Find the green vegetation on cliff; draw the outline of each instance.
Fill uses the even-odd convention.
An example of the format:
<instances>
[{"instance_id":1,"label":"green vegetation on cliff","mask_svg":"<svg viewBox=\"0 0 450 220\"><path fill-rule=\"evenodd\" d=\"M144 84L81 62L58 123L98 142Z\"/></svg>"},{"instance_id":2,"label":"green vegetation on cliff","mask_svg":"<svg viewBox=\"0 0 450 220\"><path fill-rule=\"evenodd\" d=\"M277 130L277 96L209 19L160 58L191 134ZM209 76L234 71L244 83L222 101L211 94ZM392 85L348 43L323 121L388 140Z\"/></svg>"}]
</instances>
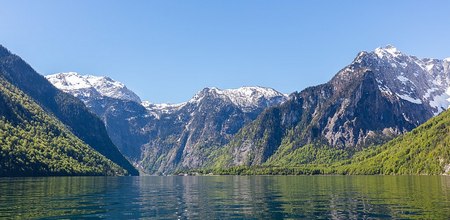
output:
<instances>
[{"instance_id":1,"label":"green vegetation on cliff","mask_svg":"<svg viewBox=\"0 0 450 220\"><path fill-rule=\"evenodd\" d=\"M379 147L373 147L354 155L349 164L342 163L339 168L343 173L350 174L428 174L435 175L448 173L450 165L450 111L446 111L431 119L417 128Z\"/></svg>"},{"instance_id":2,"label":"green vegetation on cliff","mask_svg":"<svg viewBox=\"0 0 450 220\"><path fill-rule=\"evenodd\" d=\"M118 149L112 142L107 133L105 126L101 120L91 112L87 108L79 99L56 88L41 75L36 72L33 68L18 56L13 54L4 47L0 45L0 75L9 83L14 86L26 95L43 109L47 113L53 116L65 126L70 132L92 148L116 164L125 169L132 175L139 175L138 171L133 166L121 153Z\"/></svg>"},{"instance_id":3,"label":"green vegetation on cliff","mask_svg":"<svg viewBox=\"0 0 450 220\"><path fill-rule=\"evenodd\" d=\"M53 116L48 114L36 103L28 96L0 76L0 176L40 176L63 175L127 175L128 172L105 157L90 147L74 135L59 121Z\"/></svg>"},{"instance_id":4,"label":"green vegetation on cliff","mask_svg":"<svg viewBox=\"0 0 450 220\"><path fill-rule=\"evenodd\" d=\"M407 174L428 175L432 175L449 174L450 168L450 111L446 111L431 119L415 129L388 142L382 145L370 147L358 152L351 152L347 150L331 148L322 144L310 144L300 147L294 149L292 144L282 143L278 151L264 163L258 166L222 166L224 161L218 160L217 164L209 169L203 169L192 171L202 174L207 174L209 173L227 175L269 175L273 174L286 175L342 174L354 175L374 175L378 174L387 175L403 175ZM226 157L222 155L219 159L227 158L231 160L230 154Z\"/></svg>"}]
</instances>

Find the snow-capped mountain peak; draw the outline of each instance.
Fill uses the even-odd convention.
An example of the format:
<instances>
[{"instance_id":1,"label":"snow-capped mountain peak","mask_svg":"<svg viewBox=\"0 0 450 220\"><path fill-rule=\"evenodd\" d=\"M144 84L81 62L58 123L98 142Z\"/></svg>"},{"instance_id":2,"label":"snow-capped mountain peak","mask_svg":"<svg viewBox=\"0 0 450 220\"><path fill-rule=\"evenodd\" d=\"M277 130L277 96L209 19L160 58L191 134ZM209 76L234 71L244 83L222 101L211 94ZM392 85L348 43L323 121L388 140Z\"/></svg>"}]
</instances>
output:
<instances>
[{"instance_id":1,"label":"snow-capped mountain peak","mask_svg":"<svg viewBox=\"0 0 450 220\"><path fill-rule=\"evenodd\" d=\"M286 100L288 96L270 88L255 86L248 86L235 89L228 89L222 90L215 87L206 88L199 92L190 100L186 102L175 104L168 104L164 103L160 104L152 103L148 101L142 101L135 93L130 90L122 83L114 80L108 77L101 76L83 75L73 72L51 74L46 77L54 86L79 98L87 104L91 101L103 97L107 97L124 100L133 101L139 103L149 111L153 115L158 117L162 114L169 114L179 110L189 103L200 103L203 98L207 97L221 100L232 103L245 112L253 111L259 109L278 104Z\"/></svg>"},{"instance_id":2,"label":"snow-capped mountain peak","mask_svg":"<svg viewBox=\"0 0 450 220\"><path fill-rule=\"evenodd\" d=\"M122 83L114 80L108 77L97 76L87 75L82 75L75 72L67 72L65 73L58 73L46 76L47 80L48 80L57 88L70 93L77 97L82 99L87 98L94 96L102 96L114 98L123 100L134 101L140 103L141 101L139 97L135 93L130 90Z\"/></svg>"},{"instance_id":3,"label":"snow-capped mountain peak","mask_svg":"<svg viewBox=\"0 0 450 220\"><path fill-rule=\"evenodd\" d=\"M273 103L280 103L286 100L288 96L275 90L271 88L256 86L245 86L235 89L224 89L224 90L214 87L209 87L204 89L196 94L188 103L198 103L204 98L211 95L215 97L220 98L224 100L228 100L245 111L250 111L254 109L262 106L266 107L267 106L273 105Z\"/></svg>"},{"instance_id":4,"label":"snow-capped mountain peak","mask_svg":"<svg viewBox=\"0 0 450 220\"><path fill-rule=\"evenodd\" d=\"M428 105L433 111L435 115L450 107L450 71L449 58L441 60L437 59L423 58L423 59L405 54L400 51L392 45L389 45L384 47L380 47L371 52L360 52L355 59L353 63L342 71L341 75L351 76L354 70L364 68L375 74L379 89L383 94L416 104L423 104Z\"/></svg>"},{"instance_id":5,"label":"snow-capped mountain peak","mask_svg":"<svg viewBox=\"0 0 450 220\"><path fill-rule=\"evenodd\" d=\"M388 46L376 48L374 51L375 54L380 58L386 57L395 58L402 55L402 53L395 47L391 45L386 45Z\"/></svg>"}]
</instances>

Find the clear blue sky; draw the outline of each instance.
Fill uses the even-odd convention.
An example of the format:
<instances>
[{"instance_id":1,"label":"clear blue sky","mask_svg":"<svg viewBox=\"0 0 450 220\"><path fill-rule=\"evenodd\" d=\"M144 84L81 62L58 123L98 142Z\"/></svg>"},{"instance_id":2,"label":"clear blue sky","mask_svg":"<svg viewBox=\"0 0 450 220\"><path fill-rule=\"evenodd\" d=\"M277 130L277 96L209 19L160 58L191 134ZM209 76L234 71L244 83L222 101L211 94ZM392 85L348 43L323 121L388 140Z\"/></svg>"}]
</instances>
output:
<instances>
[{"instance_id":1,"label":"clear blue sky","mask_svg":"<svg viewBox=\"0 0 450 220\"><path fill-rule=\"evenodd\" d=\"M359 1L322 1L318 0L304 1L259 1L222 0L212 1L141 1L33 0L26 1L20 0L8 1L0 0L0 43L22 57L43 75L66 71L75 71L86 74L105 75L123 82L143 99L153 102L183 102L205 87L234 88L246 85L257 85L271 87L285 93L302 90L306 87L326 82L340 69L351 62L360 50L369 50L392 43L403 52L421 57L450 58L450 1L413 1L409 0Z\"/></svg>"}]
</instances>

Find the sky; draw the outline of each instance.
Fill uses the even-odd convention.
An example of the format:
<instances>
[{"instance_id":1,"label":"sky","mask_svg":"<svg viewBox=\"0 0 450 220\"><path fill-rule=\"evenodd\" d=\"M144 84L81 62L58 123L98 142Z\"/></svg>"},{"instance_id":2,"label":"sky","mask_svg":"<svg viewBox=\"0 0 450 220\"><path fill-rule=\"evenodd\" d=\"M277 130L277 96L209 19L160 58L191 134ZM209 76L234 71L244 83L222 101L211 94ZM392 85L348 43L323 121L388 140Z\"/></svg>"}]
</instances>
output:
<instances>
[{"instance_id":1,"label":"sky","mask_svg":"<svg viewBox=\"0 0 450 220\"><path fill-rule=\"evenodd\" d=\"M443 58L450 57L450 1L380 0L376 1L322 0L299 1L239 0L185 0L159 1L53 0L16 0L12 1L0 0L0 44L23 58L42 75L72 71L84 74L108 76L125 84L143 99L155 103L176 103L188 100L198 91L205 87L236 88L243 86L260 86L271 87L283 93L299 91L307 87L327 82L338 71L350 63L359 51L371 51L378 47L392 44L402 52L420 57Z\"/></svg>"}]
</instances>

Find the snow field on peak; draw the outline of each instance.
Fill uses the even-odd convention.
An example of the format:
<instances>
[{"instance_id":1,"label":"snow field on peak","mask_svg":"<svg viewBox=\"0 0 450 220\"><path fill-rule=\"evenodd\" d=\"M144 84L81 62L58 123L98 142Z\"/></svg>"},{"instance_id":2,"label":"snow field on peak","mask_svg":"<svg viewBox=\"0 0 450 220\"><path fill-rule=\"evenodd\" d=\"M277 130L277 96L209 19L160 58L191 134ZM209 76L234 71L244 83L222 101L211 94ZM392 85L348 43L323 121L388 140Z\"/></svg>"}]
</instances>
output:
<instances>
[{"instance_id":1,"label":"snow field on peak","mask_svg":"<svg viewBox=\"0 0 450 220\"><path fill-rule=\"evenodd\" d=\"M114 98L124 100L134 101L140 103L141 101L139 97L135 93L128 89L126 87L122 82L115 81L108 77L103 77L88 75L81 75L75 72L70 72L66 73L59 73L45 76L48 80L57 88L67 92L72 92L78 96L84 96L89 97L90 94L88 90L92 89L99 93L102 96Z\"/></svg>"},{"instance_id":2,"label":"snow field on peak","mask_svg":"<svg viewBox=\"0 0 450 220\"><path fill-rule=\"evenodd\" d=\"M434 114L438 114L449 107L450 103L450 73L446 65L447 59L442 60L426 58L422 59L404 54L394 47L389 45L388 46L376 48L373 53L372 58L374 65L373 71L377 73L377 81L379 89L382 93L389 95L394 95L403 100L416 104L427 104L434 109Z\"/></svg>"},{"instance_id":3,"label":"snow field on peak","mask_svg":"<svg viewBox=\"0 0 450 220\"><path fill-rule=\"evenodd\" d=\"M256 86L250 87L242 87L235 89L226 89L222 90L215 87L206 88L195 95L188 103L198 103L204 98L206 94L214 94L223 99L227 99L237 106L246 110L258 107L261 101L271 101L277 99L283 101L287 99L288 95L279 92L271 88L261 87Z\"/></svg>"},{"instance_id":4,"label":"snow field on peak","mask_svg":"<svg viewBox=\"0 0 450 220\"><path fill-rule=\"evenodd\" d=\"M190 100L186 102L175 104L170 104L164 103L158 104L147 101L141 101L137 95L126 87L122 82L115 81L108 77L86 75L82 75L75 72L69 72L65 73L59 73L45 76L55 87L80 98L85 101L99 96L109 97L124 100L130 100L139 103L149 111L154 114L158 115L164 113L171 113L183 107L188 103L199 103L204 97L203 91L216 94L220 98L228 100L244 110L251 110L259 107L266 102L274 103L283 101L287 99L287 95L281 93L271 88L259 87L243 87L235 89L229 89L221 90L214 87L205 89L199 92Z\"/></svg>"}]
</instances>

